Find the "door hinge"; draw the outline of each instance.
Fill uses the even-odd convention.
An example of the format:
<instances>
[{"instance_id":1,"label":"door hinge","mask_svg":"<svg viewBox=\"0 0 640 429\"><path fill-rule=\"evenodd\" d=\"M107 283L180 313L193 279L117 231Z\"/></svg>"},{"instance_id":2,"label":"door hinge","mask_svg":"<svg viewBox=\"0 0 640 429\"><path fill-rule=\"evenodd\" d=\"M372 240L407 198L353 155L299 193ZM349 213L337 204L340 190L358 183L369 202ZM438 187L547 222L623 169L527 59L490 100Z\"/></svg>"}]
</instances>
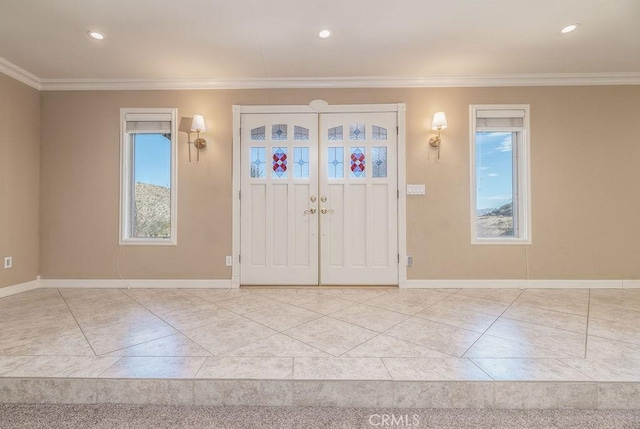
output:
<instances>
[{"instance_id":1,"label":"door hinge","mask_svg":"<svg viewBox=\"0 0 640 429\"><path fill-rule=\"evenodd\" d=\"M241 199L241 191L239 191L238 194L238 198Z\"/></svg>"},{"instance_id":2,"label":"door hinge","mask_svg":"<svg viewBox=\"0 0 640 429\"><path fill-rule=\"evenodd\" d=\"M241 263L241 256L239 253L238 258L238 263Z\"/></svg>"},{"instance_id":3,"label":"door hinge","mask_svg":"<svg viewBox=\"0 0 640 429\"><path fill-rule=\"evenodd\" d=\"M400 263L400 253L399 255L398 253L397 258L398 263Z\"/></svg>"},{"instance_id":4,"label":"door hinge","mask_svg":"<svg viewBox=\"0 0 640 429\"><path fill-rule=\"evenodd\" d=\"M239 131L239 136L241 139L242 129L243 128L240 128Z\"/></svg>"},{"instance_id":5,"label":"door hinge","mask_svg":"<svg viewBox=\"0 0 640 429\"><path fill-rule=\"evenodd\" d=\"M398 189L397 191L397 198L398 200L400 196L400 192Z\"/></svg>"},{"instance_id":6,"label":"door hinge","mask_svg":"<svg viewBox=\"0 0 640 429\"><path fill-rule=\"evenodd\" d=\"M396 131L398 137L399 135L399 126L396 126Z\"/></svg>"}]
</instances>

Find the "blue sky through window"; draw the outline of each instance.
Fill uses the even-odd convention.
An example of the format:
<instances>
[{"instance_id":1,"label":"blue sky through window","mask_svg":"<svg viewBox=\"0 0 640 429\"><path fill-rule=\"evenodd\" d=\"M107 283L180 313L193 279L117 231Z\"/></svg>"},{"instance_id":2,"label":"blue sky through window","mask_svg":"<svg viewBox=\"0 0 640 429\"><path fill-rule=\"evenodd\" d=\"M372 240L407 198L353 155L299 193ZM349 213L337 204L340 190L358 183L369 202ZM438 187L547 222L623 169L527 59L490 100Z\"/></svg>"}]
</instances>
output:
<instances>
[{"instance_id":1,"label":"blue sky through window","mask_svg":"<svg viewBox=\"0 0 640 429\"><path fill-rule=\"evenodd\" d=\"M161 134L136 134L135 139L135 161L134 170L136 183L145 183L167 187L170 187L170 174L171 170L170 166L171 158L171 141Z\"/></svg>"},{"instance_id":2,"label":"blue sky through window","mask_svg":"<svg viewBox=\"0 0 640 429\"><path fill-rule=\"evenodd\" d=\"M513 200L513 134L509 132L476 132L476 175L477 197L476 210L497 208Z\"/></svg>"}]
</instances>

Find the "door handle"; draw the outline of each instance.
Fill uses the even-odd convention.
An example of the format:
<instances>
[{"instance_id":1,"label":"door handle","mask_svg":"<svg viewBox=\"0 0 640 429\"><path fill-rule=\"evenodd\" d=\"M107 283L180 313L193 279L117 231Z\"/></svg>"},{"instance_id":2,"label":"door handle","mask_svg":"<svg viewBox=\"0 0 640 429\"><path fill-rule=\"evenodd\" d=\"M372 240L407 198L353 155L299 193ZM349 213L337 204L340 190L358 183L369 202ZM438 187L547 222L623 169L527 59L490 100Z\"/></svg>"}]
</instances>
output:
<instances>
[{"instance_id":1,"label":"door handle","mask_svg":"<svg viewBox=\"0 0 640 429\"><path fill-rule=\"evenodd\" d=\"M331 209L322 208L321 211L322 214L332 214L335 212L333 211L335 210Z\"/></svg>"},{"instance_id":2,"label":"door handle","mask_svg":"<svg viewBox=\"0 0 640 429\"><path fill-rule=\"evenodd\" d=\"M317 210L316 208L310 208L312 209L305 210L304 213L305 214L315 214Z\"/></svg>"}]
</instances>

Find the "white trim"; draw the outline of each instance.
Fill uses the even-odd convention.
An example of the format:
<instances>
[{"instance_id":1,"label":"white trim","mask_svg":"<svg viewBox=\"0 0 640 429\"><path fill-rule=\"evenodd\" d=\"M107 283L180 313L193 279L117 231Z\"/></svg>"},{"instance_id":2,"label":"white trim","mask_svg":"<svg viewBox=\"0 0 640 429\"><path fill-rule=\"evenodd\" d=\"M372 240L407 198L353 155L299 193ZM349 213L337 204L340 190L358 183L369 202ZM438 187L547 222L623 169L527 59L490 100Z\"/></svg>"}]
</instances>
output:
<instances>
[{"instance_id":1,"label":"white trim","mask_svg":"<svg viewBox=\"0 0 640 429\"><path fill-rule=\"evenodd\" d=\"M387 76L383 77L346 77L324 78L260 78L238 79L162 79L158 80L116 79L37 79L42 91L93 90L195 90L218 89L274 89L297 88L397 88L456 87L498 87L521 86L586 86L609 85L640 85L640 73L631 72L629 73L575 73L519 74L469 75L438 75L419 77Z\"/></svg>"},{"instance_id":2,"label":"white trim","mask_svg":"<svg viewBox=\"0 0 640 429\"><path fill-rule=\"evenodd\" d=\"M407 230L407 211L406 206L407 196L406 173L407 168L406 155L406 104L401 103L397 105L397 124L398 128L397 143L398 169L397 167L398 183L398 244L399 262L398 269L399 271L398 286L405 289L407 281L407 242L406 238Z\"/></svg>"},{"instance_id":3,"label":"white trim","mask_svg":"<svg viewBox=\"0 0 640 429\"><path fill-rule=\"evenodd\" d=\"M623 280L623 288L627 288L632 289L640 288L640 280Z\"/></svg>"},{"instance_id":4,"label":"white trim","mask_svg":"<svg viewBox=\"0 0 640 429\"><path fill-rule=\"evenodd\" d=\"M233 119L232 178L232 284L234 288L240 288L240 242L241 238L240 233L240 191L241 187L240 174L241 159L240 146L241 114L241 106L233 105Z\"/></svg>"},{"instance_id":5,"label":"white trim","mask_svg":"<svg viewBox=\"0 0 640 429\"><path fill-rule=\"evenodd\" d=\"M616 280L537 280L515 279L500 279L496 280L486 279L450 279L418 280L411 279L406 282L406 288L434 288L438 289L451 288L471 289L476 288L516 288L520 289L533 288L559 288L568 289L581 288L598 289L631 287L635 286L624 286L628 282L638 282L636 287L640 287L640 281Z\"/></svg>"},{"instance_id":6,"label":"white trim","mask_svg":"<svg viewBox=\"0 0 640 429\"><path fill-rule=\"evenodd\" d=\"M178 170L178 140L177 125L178 113L176 108L120 108L120 117L121 134L120 141L120 196L119 219L119 246L130 245L173 246L177 245L177 216L178 188L177 184ZM127 114L166 114L171 114L171 168L170 209L171 213L170 238L133 238L129 236L131 207L131 179L130 174L132 170L131 165L132 161L129 155L131 146L130 135L126 130Z\"/></svg>"},{"instance_id":7,"label":"white trim","mask_svg":"<svg viewBox=\"0 0 640 429\"><path fill-rule=\"evenodd\" d=\"M470 168L470 236L472 245L528 245L532 244L531 187L531 161L530 148L531 144L530 121L530 104L473 104L469 106L470 124L469 162ZM516 175L518 193L517 204L514 200L519 228L519 238L477 238L476 197L477 186L476 179L476 128L477 110L488 110L502 110L506 111L513 110L524 110L524 127L509 131L517 131L519 137L516 143L518 156Z\"/></svg>"},{"instance_id":8,"label":"white trim","mask_svg":"<svg viewBox=\"0 0 640 429\"><path fill-rule=\"evenodd\" d=\"M39 283L37 279L35 280L10 286L0 288L0 299L6 297L20 293L40 288L39 287Z\"/></svg>"},{"instance_id":9,"label":"white trim","mask_svg":"<svg viewBox=\"0 0 640 429\"><path fill-rule=\"evenodd\" d=\"M0 57L0 72L33 88L37 90L42 90L41 79L27 71L8 61Z\"/></svg>"},{"instance_id":10,"label":"white trim","mask_svg":"<svg viewBox=\"0 0 640 429\"><path fill-rule=\"evenodd\" d=\"M166 279L160 279L156 280L152 279L89 279L40 279L40 288L138 288L163 289L168 288L191 289L205 289L209 288L214 289L227 288L231 288L232 284L230 279L178 279L174 280Z\"/></svg>"},{"instance_id":11,"label":"white trim","mask_svg":"<svg viewBox=\"0 0 640 429\"><path fill-rule=\"evenodd\" d=\"M240 247L240 206L239 193L241 188L240 173L240 143L241 115L249 113L259 114L270 113L344 113L355 112L360 113L383 112L397 112L398 135L397 139L398 151L398 188L400 197L398 201L398 252L400 256L398 285L405 288L407 273L407 261L406 234L407 227L406 198L406 103L388 104L330 105L323 100L313 100L307 105L233 105L233 162L232 185L232 253L233 257L232 274L233 287L240 287L240 274L239 259Z\"/></svg>"}]
</instances>

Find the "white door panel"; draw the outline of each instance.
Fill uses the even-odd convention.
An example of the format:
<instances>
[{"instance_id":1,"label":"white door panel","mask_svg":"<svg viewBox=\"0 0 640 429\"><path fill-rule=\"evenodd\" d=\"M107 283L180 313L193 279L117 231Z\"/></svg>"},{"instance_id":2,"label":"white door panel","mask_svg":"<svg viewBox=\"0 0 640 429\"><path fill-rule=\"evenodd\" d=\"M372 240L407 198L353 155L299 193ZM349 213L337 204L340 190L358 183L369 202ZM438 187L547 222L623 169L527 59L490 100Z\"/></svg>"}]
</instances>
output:
<instances>
[{"instance_id":1,"label":"white door panel","mask_svg":"<svg viewBox=\"0 0 640 429\"><path fill-rule=\"evenodd\" d=\"M357 285L398 284L397 207L397 121L395 113L358 113L338 114L320 114L320 178L321 212L320 216L321 280L323 284L352 284Z\"/></svg>"},{"instance_id":2,"label":"white door panel","mask_svg":"<svg viewBox=\"0 0 640 429\"><path fill-rule=\"evenodd\" d=\"M318 285L318 215L304 212L318 206L311 201L311 197L316 197L318 188L317 155L317 114L245 114L241 119L241 280L242 284L273 284Z\"/></svg>"}]
</instances>

